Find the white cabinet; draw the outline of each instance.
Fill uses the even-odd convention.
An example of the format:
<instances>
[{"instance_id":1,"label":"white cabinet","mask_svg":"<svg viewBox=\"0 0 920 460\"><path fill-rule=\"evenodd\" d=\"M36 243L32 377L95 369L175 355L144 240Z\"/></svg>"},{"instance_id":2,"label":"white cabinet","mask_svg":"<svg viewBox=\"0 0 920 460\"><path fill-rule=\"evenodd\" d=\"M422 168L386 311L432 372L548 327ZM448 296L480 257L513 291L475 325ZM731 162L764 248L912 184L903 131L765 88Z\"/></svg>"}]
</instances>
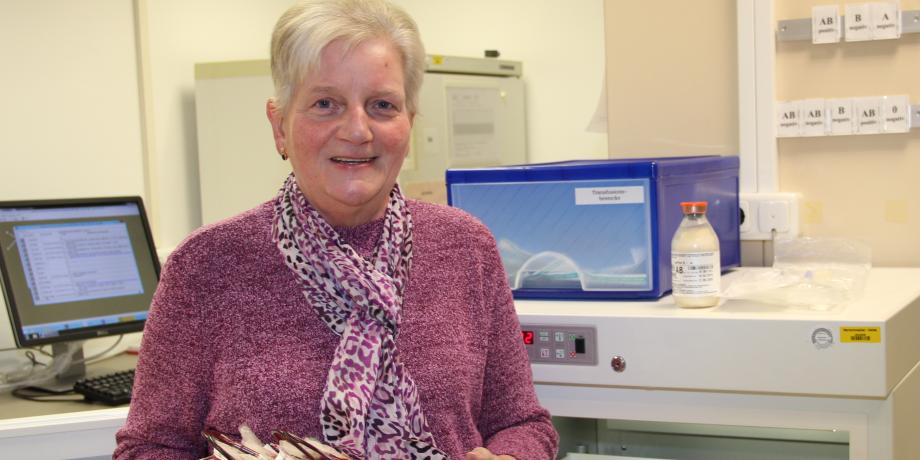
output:
<instances>
[{"instance_id":1,"label":"white cabinet","mask_svg":"<svg viewBox=\"0 0 920 460\"><path fill-rule=\"evenodd\" d=\"M610 420L642 422L667 422L692 433L681 442L693 443L679 459L718 458L719 447L710 447L709 456L695 457L693 453L718 444L709 441L764 436L784 440L786 435L735 435L722 431L717 435L692 435L693 430L715 429L719 426L793 430L806 439L832 434L831 440L813 442L845 443L847 457L803 457L801 453L786 458L848 458L852 460L907 460L920 451L920 441L915 434L920 426L920 336L915 332L920 322L920 268L872 268L863 296L837 312L810 312L740 301L729 301L712 309L688 310L677 308L669 297L651 302L598 302L516 301L522 326L595 327L597 340L586 344L587 353L597 353L596 365L538 364L532 365L539 398L554 416L597 420L598 433L620 430L661 434L660 427L610 427ZM853 328L877 328L878 340L854 340L845 333ZM615 356L626 362L620 373L610 365ZM730 283L733 273L723 278Z\"/></svg>"}]
</instances>

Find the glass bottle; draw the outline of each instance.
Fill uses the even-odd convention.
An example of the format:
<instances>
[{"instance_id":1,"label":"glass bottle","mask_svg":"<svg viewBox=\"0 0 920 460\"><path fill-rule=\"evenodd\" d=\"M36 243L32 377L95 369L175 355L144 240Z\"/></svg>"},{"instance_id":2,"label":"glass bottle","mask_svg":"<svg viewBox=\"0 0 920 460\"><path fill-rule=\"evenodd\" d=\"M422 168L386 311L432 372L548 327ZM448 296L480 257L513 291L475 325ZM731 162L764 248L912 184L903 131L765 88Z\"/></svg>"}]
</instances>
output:
<instances>
[{"instance_id":1,"label":"glass bottle","mask_svg":"<svg viewBox=\"0 0 920 460\"><path fill-rule=\"evenodd\" d=\"M720 264L720 249L718 237L706 217L707 201L698 202L680 202L684 217L673 237L671 247L672 287L672 296L678 306L686 308L698 308L715 306L719 299L721 269Z\"/></svg>"}]
</instances>

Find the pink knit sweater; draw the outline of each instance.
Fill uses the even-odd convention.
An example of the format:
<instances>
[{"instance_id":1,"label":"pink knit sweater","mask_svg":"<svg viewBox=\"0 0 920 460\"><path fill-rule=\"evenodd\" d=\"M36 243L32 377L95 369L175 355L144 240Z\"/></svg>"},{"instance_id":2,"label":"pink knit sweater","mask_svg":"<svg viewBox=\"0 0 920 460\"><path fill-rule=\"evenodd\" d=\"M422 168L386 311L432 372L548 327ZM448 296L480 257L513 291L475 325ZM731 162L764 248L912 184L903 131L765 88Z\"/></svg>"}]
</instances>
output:
<instances>
[{"instance_id":1,"label":"pink knit sweater","mask_svg":"<svg viewBox=\"0 0 920 460\"><path fill-rule=\"evenodd\" d=\"M272 204L266 203L250 211L196 231L174 251L166 263L144 333L131 407L126 425L118 433L114 458L197 459L207 452L201 431L207 427L234 434L240 424L248 424L262 440L268 440L272 429L281 429L322 439L318 404L338 338L318 319L270 238ZM483 445L497 454L509 454L521 460L554 458L558 440L547 413L536 399L518 322L493 237L483 225L460 210L409 200L414 223L414 253L397 346L418 387L422 407L439 448L458 460L474 447ZM382 230L382 219L358 227L336 229L361 255L370 256Z\"/></svg>"}]
</instances>

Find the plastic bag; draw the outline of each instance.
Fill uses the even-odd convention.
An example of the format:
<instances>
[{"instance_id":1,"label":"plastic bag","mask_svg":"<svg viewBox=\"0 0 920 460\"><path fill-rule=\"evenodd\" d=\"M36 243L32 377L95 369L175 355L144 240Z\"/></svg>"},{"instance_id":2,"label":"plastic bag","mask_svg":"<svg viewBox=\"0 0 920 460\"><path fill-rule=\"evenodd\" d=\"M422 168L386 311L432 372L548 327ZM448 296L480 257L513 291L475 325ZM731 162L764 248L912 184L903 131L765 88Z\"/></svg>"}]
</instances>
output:
<instances>
[{"instance_id":1,"label":"plastic bag","mask_svg":"<svg viewBox=\"0 0 920 460\"><path fill-rule=\"evenodd\" d=\"M3 375L0 379L0 393L24 387L45 385L54 382L58 375L62 373L74 360L76 353L82 351L83 341L64 343L65 347L63 352L49 363L40 363L35 359L25 359L10 358L0 361L6 363L0 371ZM22 350L10 350L17 353Z\"/></svg>"},{"instance_id":2,"label":"plastic bag","mask_svg":"<svg viewBox=\"0 0 920 460\"><path fill-rule=\"evenodd\" d=\"M779 240L774 243L774 267L764 270L743 271L722 292L722 298L750 300L786 306L791 309L800 309L816 311L834 311L840 309L844 304L861 297L871 265L871 251L868 246L857 241L839 238L800 238L788 240Z\"/></svg>"}]
</instances>

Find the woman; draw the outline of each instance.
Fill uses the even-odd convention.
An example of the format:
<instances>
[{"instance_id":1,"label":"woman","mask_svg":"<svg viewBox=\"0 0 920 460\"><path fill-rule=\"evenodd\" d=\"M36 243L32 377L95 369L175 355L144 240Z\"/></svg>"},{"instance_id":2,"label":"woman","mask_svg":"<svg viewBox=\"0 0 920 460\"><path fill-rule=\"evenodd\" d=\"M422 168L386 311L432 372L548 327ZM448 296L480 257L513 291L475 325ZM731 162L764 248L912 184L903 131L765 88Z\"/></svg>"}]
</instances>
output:
<instances>
[{"instance_id":1,"label":"woman","mask_svg":"<svg viewBox=\"0 0 920 460\"><path fill-rule=\"evenodd\" d=\"M275 199L238 216L196 231L174 251L164 269L145 331L127 425L118 433L115 458L197 458L205 455L203 428L233 433L244 423L265 440L275 428L317 438L356 458L554 459L558 439L546 412L536 400L518 323L494 239L483 225L459 210L403 199L395 180L408 150L425 56L414 21L385 0L321 0L298 4L280 17L272 38L272 69L277 95L267 103L267 113L280 157L290 160L294 170Z\"/></svg>"}]
</instances>

